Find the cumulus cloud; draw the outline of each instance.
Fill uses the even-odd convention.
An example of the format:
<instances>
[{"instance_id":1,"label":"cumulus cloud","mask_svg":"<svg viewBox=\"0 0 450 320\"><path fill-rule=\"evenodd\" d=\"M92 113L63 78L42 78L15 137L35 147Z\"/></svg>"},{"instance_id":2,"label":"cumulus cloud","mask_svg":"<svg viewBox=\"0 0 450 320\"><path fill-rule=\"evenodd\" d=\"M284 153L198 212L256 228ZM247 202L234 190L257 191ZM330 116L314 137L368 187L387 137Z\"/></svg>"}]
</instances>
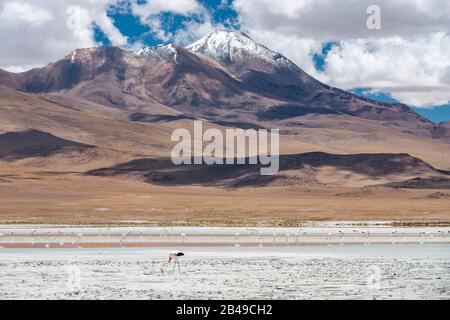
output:
<instances>
[{"instance_id":1,"label":"cumulus cloud","mask_svg":"<svg viewBox=\"0 0 450 320\"><path fill-rule=\"evenodd\" d=\"M446 0L356 0L286 0L282 1L262 0L235 0L233 4L239 15L241 23L248 26L253 26L254 30L266 29L287 35L292 35L298 37L311 37L318 40L325 41L332 39L384 37L396 35L409 37L413 37L441 31L448 28L450 21L450 2ZM381 9L382 23L382 29L375 31L367 29L367 8L375 4Z\"/></svg>"},{"instance_id":2,"label":"cumulus cloud","mask_svg":"<svg viewBox=\"0 0 450 320\"><path fill-rule=\"evenodd\" d=\"M203 8L194 0L152 0L148 2L143 4L136 1L132 1L132 10L134 14L141 18L141 20L145 23L147 19L152 17L163 12L170 12L176 14L185 15L197 12Z\"/></svg>"},{"instance_id":3,"label":"cumulus cloud","mask_svg":"<svg viewBox=\"0 0 450 320\"><path fill-rule=\"evenodd\" d=\"M288 0L282 1L260 0L234 0L234 8L239 12L239 21L243 28L272 48L283 53L312 75L327 83L346 89L358 87L370 87L380 91L387 90L396 98L405 103L424 107L450 102L450 88L448 73L444 71L450 66L450 2L446 0L360 0L356 1L318 0ZM381 30L371 30L367 26L367 8L372 5L378 5L381 11ZM312 56L321 51L323 43L337 42L325 58L324 70L320 72L315 69Z\"/></svg>"},{"instance_id":4,"label":"cumulus cloud","mask_svg":"<svg viewBox=\"0 0 450 320\"><path fill-rule=\"evenodd\" d=\"M131 11L135 16L139 17L141 23L147 25L151 28L153 36L165 42L174 42L180 45L187 45L196 40L217 29L223 28L222 24L214 24L211 19L210 15L204 7L195 0L173 0L169 1L163 0L153 0L143 4L135 0L131 4ZM179 15L188 18L178 26L177 30L171 31L165 29L161 21L161 14L168 13L174 15ZM222 2L222 6L227 3Z\"/></svg>"},{"instance_id":5,"label":"cumulus cloud","mask_svg":"<svg viewBox=\"0 0 450 320\"><path fill-rule=\"evenodd\" d=\"M44 9L35 7L27 3L13 2L6 2L0 14L0 21L3 21L3 23L12 23L16 20L22 22L27 23L34 27L38 26L45 22L53 20L53 15L51 11Z\"/></svg>"},{"instance_id":6,"label":"cumulus cloud","mask_svg":"<svg viewBox=\"0 0 450 320\"><path fill-rule=\"evenodd\" d=\"M441 71L440 78L440 82L446 85L449 85L450 87L450 67L447 67Z\"/></svg>"},{"instance_id":7,"label":"cumulus cloud","mask_svg":"<svg viewBox=\"0 0 450 320\"><path fill-rule=\"evenodd\" d=\"M361 40L346 40L342 41L330 51L326 59L326 66L325 71L321 78L328 83L348 89L362 86L376 88L391 92L392 96L405 103L420 106L428 106L434 104L444 104L450 101L450 93L448 79L445 70L450 67L450 53L441 46L441 39L446 35L442 33L436 33L423 38L410 39L398 37Z\"/></svg>"},{"instance_id":8,"label":"cumulus cloud","mask_svg":"<svg viewBox=\"0 0 450 320\"><path fill-rule=\"evenodd\" d=\"M0 68L12 71L23 71L33 67L41 66L59 59L75 49L95 46L93 24L98 25L114 45L125 45L127 40L114 25L106 13L109 4L116 1L110 0L80 0L75 2L68 0L0 0L0 42L2 47L0 51Z\"/></svg>"},{"instance_id":9,"label":"cumulus cloud","mask_svg":"<svg viewBox=\"0 0 450 320\"><path fill-rule=\"evenodd\" d=\"M203 21L199 22L195 21L191 21L186 23L183 29L179 30L173 35L172 40L176 43L182 45L188 45L196 41L213 32L218 29L224 29L223 25L213 24L208 17Z\"/></svg>"}]
</instances>

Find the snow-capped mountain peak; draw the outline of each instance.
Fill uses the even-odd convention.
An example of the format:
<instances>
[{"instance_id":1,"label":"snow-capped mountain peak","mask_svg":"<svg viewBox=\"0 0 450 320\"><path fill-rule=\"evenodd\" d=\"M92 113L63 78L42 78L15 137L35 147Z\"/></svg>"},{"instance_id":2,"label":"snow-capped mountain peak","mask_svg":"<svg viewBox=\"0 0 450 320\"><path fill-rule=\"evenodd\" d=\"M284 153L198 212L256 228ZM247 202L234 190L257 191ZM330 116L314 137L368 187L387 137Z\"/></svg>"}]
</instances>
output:
<instances>
[{"instance_id":1,"label":"snow-capped mountain peak","mask_svg":"<svg viewBox=\"0 0 450 320\"><path fill-rule=\"evenodd\" d=\"M299 69L296 65L288 59L279 53L273 51L261 44L257 42L245 33L236 31L231 32L225 31L216 31L185 48L194 53L203 55L223 63L230 63L242 60L248 57L261 59L271 63L281 64L294 69Z\"/></svg>"},{"instance_id":2,"label":"snow-capped mountain peak","mask_svg":"<svg viewBox=\"0 0 450 320\"><path fill-rule=\"evenodd\" d=\"M298 72L301 71L294 63L281 54L271 50L265 46L259 43L243 32L235 31L223 31L219 30L212 33L188 46L185 49L196 55L201 55L224 64L230 64L236 62L245 63L251 59L271 64L277 66L282 66ZM136 56L156 58L166 61L172 58L176 64L180 64L178 50L180 48L172 44L165 44L137 49L133 52Z\"/></svg>"}]
</instances>

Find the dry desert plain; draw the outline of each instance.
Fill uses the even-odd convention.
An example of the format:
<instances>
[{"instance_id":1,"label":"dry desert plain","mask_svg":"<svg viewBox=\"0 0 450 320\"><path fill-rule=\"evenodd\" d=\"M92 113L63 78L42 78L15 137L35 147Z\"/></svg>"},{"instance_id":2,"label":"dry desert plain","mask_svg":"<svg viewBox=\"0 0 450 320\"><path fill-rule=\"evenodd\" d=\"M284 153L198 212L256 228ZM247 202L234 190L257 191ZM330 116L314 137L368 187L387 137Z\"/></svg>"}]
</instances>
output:
<instances>
[{"instance_id":1,"label":"dry desert plain","mask_svg":"<svg viewBox=\"0 0 450 320\"><path fill-rule=\"evenodd\" d=\"M0 183L0 223L65 224L116 224L181 225L192 226L213 225L294 226L309 221L340 220L372 220L395 221L410 224L447 224L450 220L450 197L448 192L424 189L361 188L342 186L338 187L325 185L305 187L293 186L252 187L234 189L218 187L192 186L168 186L154 185L143 182L109 177L87 177L74 173L57 174L50 172L35 171L29 167L24 171L19 172L10 166L1 164L4 179L10 181Z\"/></svg>"}]
</instances>

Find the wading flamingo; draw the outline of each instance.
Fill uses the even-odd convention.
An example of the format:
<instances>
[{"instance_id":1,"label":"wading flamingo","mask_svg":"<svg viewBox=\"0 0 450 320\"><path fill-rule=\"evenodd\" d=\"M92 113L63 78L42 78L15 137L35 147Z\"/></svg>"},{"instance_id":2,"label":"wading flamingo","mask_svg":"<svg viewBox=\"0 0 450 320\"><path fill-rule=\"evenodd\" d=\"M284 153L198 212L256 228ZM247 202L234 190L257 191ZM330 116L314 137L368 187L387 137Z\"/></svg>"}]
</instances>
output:
<instances>
[{"instance_id":1,"label":"wading flamingo","mask_svg":"<svg viewBox=\"0 0 450 320\"><path fill-rule=\"evenodd\" d=\"M184 253L180 251L176 250L175 251L171 251L169 254L168 261L163 263L160 268L161 271L164 275L164 267L167 266L168 266L173 262L174 265L173 270L175 273L175 269L178 264L178 269L180 274L181 270L180 272L180 265L179 258L183 257L184 255Z\"/></svg>"}]
</instances>

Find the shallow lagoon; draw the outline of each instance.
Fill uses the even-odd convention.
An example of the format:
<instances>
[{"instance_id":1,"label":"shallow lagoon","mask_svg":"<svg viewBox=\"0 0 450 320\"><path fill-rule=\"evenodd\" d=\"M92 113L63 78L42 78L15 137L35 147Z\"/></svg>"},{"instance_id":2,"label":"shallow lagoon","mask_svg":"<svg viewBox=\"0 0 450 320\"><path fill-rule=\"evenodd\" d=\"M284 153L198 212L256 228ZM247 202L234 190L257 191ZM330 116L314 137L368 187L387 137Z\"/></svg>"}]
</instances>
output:
<instances>
[{"instance_id":1,"label":"shallow lagoon","mask_svg":"<svg viewBox=\"0 0 450 320\"><path fill-rule=\"evenodd\" d=\"M446 244L425 244L343 244L279 247L176 247L187 254L181 262L181 273L168 267L163 275L160 270L160 265L166 258L170 247L137 248L71 249L40 249L36 248L20 249L0 248L0 299L52 299L56 298L77 299L274 299L450 299L450 246Z\"/></svg>"}]
</instances>

